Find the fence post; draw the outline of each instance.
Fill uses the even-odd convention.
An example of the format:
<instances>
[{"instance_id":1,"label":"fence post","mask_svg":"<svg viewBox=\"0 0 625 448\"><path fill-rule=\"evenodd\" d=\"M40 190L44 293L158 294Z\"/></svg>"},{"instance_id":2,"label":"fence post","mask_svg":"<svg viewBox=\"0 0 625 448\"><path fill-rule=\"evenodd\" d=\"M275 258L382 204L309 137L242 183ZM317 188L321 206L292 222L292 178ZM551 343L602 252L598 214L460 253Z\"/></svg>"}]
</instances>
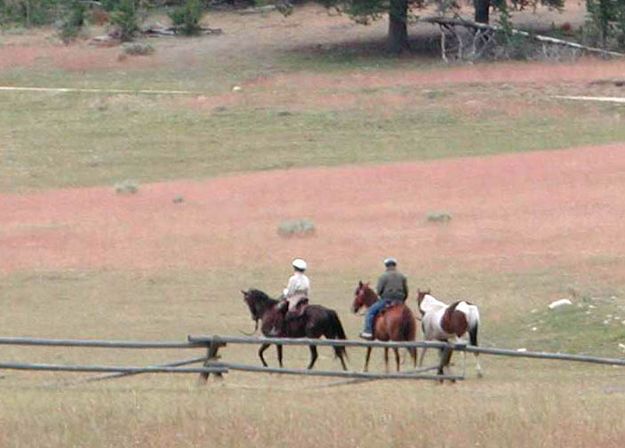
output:
<instances>
[{"instance_id":1,"label":"fence post","mask_svg":"<svg viewBox=\"0 0 625 448\"><path fill-rule=\"evenodd\" d=\"M438 372L439 375L443 375L445 374L444 369L445 365L446 367L449 362L451 357L452 349L452 348L448 343L446 346L440 349L440 359L439 363ZM443 380L443 379L439 380L442 384ZM453 383L456 380L452 380Z\"/></svg>"},{"instance_id":2,"label":"fence post","mask_svg":"<svg viewBox=\"0 0 625 448\"><path fill-rule=\"evenodd\" d=\"M206 359L203 365L205 367L210 367L211 363L216 361L221 358L218 354L219 348L227 346L225 342L221 342L217 336L214 336L208 346ZM200 379L206 382L210 374L209 372L202 372L200 375ZM221 380L223 377L222 373L214 372L213 375Z\"/></svg>"}]
</instances>

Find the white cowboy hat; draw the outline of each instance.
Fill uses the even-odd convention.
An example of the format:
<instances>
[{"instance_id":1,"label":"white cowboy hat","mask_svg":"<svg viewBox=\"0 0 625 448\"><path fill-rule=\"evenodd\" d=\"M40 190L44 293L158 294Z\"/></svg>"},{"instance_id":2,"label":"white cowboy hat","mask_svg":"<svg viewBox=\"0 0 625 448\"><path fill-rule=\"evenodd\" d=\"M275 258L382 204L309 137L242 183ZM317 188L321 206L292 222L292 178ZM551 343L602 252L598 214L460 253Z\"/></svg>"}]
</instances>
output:
<instances>
[{"instance_id":1,"label":"white cowboy hat","mask_svg":"<svg viewBox=\"0 0 625 448\"><path fill-rule=\"evenodd\" d=\"M397 261L396 259L392 257L389 257L384 260L384 265L386 266L393 265L397 265Z\"/></svg>"},{"instance_id":2,"label":"white cowboy hat","mask_svg":"<svg viewBox=\"0 0 625 448\"><path fill-rule=\"evenodd\" d=\"M292 261L292 266L297 269L304 271L307 269L307 262L302 259L297 258Z\"/></svg>"}]
</instances>

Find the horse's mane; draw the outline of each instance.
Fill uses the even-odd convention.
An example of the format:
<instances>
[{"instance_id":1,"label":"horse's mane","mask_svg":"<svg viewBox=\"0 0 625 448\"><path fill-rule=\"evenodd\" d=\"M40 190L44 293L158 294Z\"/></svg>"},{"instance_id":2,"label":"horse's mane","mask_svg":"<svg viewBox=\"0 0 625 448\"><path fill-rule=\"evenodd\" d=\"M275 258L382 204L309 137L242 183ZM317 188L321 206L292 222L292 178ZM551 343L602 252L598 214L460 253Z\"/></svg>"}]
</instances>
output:
<instances>
[{"instance_id":1,"label":"horse's mane","mask_svg":"<svg viewBox=\"0 0 625 448\"><path fill-rule=\"evenodd\" d=\"M430 294L425 294L424 299L419 306L420 311L425 313L447 307L447 304L437 299Z\"/></svg>"},{"instance_id":2,"label":"horse's mane","mask_svg":"<svg viewBox=\"0 0 625 448\"><path fill-rule=\"evenodd\" d=\"M249 289L248 294L255 300L272 303L274 304L278 302L278 300L273 299L270 297L264 292L260 290L256 289Z\"/></svg>"}]
</instances>

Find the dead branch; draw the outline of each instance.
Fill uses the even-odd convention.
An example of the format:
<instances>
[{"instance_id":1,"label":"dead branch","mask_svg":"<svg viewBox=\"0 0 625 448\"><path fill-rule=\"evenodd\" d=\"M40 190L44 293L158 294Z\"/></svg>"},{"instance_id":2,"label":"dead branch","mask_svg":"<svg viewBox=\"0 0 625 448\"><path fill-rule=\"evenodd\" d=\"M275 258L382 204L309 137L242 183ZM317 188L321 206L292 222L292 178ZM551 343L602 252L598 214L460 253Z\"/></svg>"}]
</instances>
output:
<instances>
[{"instance_id":1,"label":"dead branch","mask_svg":"<svg viewBox=\"0 0 625 448\"><path fill-rule=\"evenodd\" d=\"M476 31L482 30L492 33L505 31L502 27L495 25L491 25L475 22L462 18L452 18L439 16L437 17L428 17L418 18L417 21L438 25L447 30L457 26L475 30ZM583 45L573 42L542 35L531 33L512 28L510 31L513 35L523 36L541 42L551 44L564 46L581 50L592 53L617 57L625 57L625 54L617 52Z\"/></svg>"}]
</instances>

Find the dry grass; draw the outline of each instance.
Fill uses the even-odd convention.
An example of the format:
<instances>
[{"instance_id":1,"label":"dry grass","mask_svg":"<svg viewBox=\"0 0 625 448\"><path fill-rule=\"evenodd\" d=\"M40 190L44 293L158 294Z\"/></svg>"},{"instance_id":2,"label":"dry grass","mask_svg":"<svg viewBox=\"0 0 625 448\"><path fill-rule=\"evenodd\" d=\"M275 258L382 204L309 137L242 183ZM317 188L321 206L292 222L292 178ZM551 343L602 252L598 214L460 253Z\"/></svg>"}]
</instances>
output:
<instances>
[{"instance_id":1,"label":"dry grass","mask_svg":"<svg viewBox=\"0 0 625 448\"><path fill-rule=\"evenodd\" d=\"M319 389L330 380L228 373L224 381L198 385L195 376L151 375L99 383L57 386L82 375L10 372L0 382L2 393L0 445L8 447L229 446L391 446L404 447L440 445L452 447L623 446L625 430L625 392L622 369L522 360L482 357L486 378L475 379L472 356L467 359L469 379L455 385L440 385L427 382L390 381ZM65 337L166 339L181 340L188 333L232 334L253 326L237 291L239 286L280 284L280 271L239 273L178 271L166 273L124 272L66 272L10 275L2 277L3 295L7 304L0 318L4 334ZM480 297L484 321L482 342L515 347L522 344L541 349L541 341L512 318L541 303L530 298L560 293L572 279L557 274L509 275L451 272L428 275L430 286L473 296L478 290L490 291ZM2 347L2 359L45 362L154 363L195 356L198 352L40 349ZM356 334L363 318L347 313L353 284L338 279L354 278L354 272L320 272L316 277L316 295L338 310L349 335ZM225 359L257 363L254 347L230 346L223 351ZM309 356L305 348L286 348L287 366L302 367ZM339 368L327 349L321 349L320 369ZM360 370L363 360L362 351L350 350L350 367ZM580 328L563 328L552 337L565 339ZM383 369L380 351L374 352L373 369ZM268 359L275 365L273 348ZM591 291L575 283L582 293ZM424 280L413 277L415 286ZM457 357L455 370L462 365Z\"/></svg>"},{"instance_id":2,"label":"dry grass","mask_svg":"<svg viewBox=\"0 0 625 448\"><path fill-rule=\"evenodd\" d=\"M611 369L553 369L538 367L540 375L527 374L528 364L503 362L482 381L472 380L452 386L417 382L387 382L319 390L313 381L276 378L257 381L249 377L230 375L224 383L198 387L193 380L160 378L125 381L125 385L85 386L61 390L23 389L3 391L5 411L0 416L3 423L3 446L33 446L52 447L85 446L111 447L118 446L290 446L313 447L374 446L513 447L592 446L619 447L625 442L625 424L622 418L625 402L622 388L611 394L610 385L621 382ZM557 376L559 384L545 387L545 376Z\"/></svg>"}]
</instances>

